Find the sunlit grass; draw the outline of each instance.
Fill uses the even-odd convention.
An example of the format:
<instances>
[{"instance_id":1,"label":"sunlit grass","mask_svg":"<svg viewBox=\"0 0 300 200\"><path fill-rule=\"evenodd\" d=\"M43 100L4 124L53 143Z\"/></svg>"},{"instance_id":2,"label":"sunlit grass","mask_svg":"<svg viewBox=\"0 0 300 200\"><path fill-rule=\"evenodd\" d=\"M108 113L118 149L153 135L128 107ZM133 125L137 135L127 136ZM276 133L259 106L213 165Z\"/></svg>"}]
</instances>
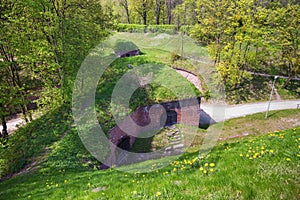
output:
<instances>
[{"instance_id":1,"label":"sunlit grass","mask_svg":"<svg viewBox=\"0 0 300 200\"><path fill-rule=\"evenodd\" d=\"M241 139L231 143L223 142L219 143L209 155L203 155L198 152L188 153L177 160L170 162L168 167L154 171L150 173L127 173L111 169L103 171L81 171L80 168L71 170L54 170L45 172L39 171L19 177L0 183L1 188L0 199L106 199L206 199L232 199L236 198L245 199L297 199L299 192L299 179L297 170L299 166L300 128L295 128L284 131L276 131L263 136L255 137L245 140Z\"/></svg>"}]
</instances>

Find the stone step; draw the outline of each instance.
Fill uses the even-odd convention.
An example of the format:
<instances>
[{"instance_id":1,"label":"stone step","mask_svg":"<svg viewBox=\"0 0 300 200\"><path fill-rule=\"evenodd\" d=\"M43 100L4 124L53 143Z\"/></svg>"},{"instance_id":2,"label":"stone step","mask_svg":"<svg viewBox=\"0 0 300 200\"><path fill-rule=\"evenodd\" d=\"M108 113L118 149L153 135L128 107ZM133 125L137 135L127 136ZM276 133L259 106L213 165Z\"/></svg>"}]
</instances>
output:
<instances>
[{"instance_id":1,"label":"stone step","mask_svg":"<svg viewBox=\"0 0 300 200\"><path fill-rule=\"evenodd\" d=\"M178 141L173 141L169 143L172 145L177 145L181 143L181 141L179 139Z\"/></svg>"},{"instance_id":2,"label":"stone step","mask_svg":"<svg viewBox=\"0 0 300 200\"><path fill-rule=\"evenodd\" d=\"M180 149L184 148L184 144L179 143L179 144L174 145L173 148L174 149Z\"/></svg>"}]
</instances>

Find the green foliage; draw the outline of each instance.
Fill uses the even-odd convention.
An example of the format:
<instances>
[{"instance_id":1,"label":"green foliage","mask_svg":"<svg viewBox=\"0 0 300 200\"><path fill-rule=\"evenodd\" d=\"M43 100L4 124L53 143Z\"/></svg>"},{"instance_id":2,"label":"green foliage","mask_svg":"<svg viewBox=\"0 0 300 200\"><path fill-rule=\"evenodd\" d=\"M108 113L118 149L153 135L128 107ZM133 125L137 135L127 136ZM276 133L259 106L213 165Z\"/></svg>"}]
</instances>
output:
<instances>
[{"instance_id":1,"label":"green foliage","mask_svg":"<svg viewBox=\"0 0 300 200\"><path fill-rule=\"evenodd\" d=\"M141 33L145 33L146 31L147 26L146 25L130 24L118 24L116 29L117 29L118 32L130 32L130 33L134 32Z\"/></svg>"},{"instance_id":2,"label":"green foliage","mask_svg":"<svg viewBox=\"0 0 300 200\"><path fill-rule=\"evenodd\" d=\"M134 33L132 32L139 33L145 33L149 32L154 33L162 33L173 34L177 33L177 26L173 25L148 25L130 24L118 24L116 30L119 32L127 32Z\"/></svg>"},{"instance_id":3,"label":"green foliage","mask_svg":"<svg viewBox=\"0 0 300 200\"><path fill-rule=\"evenodd\" d=\"M172 25L150 25L147 27L147 31L153 33L160 33L175 34L178 32L177 27L178 26Z\"/></svg>"},{"instance_id":4,"label":"green foliage","mask_svg":"<svg viewBox=\"0 0 300 200\"><path fill-rule=\"evenodd\" d=\"M171 62L174 63L174 62L182 59L183 58L179 55L173 52L171 54Z\"/></svg>"},{"instance_id":5,"label":"green foliage","mask_svg":"<svg viewBox=\"0 0 300 200\"><path fill-rule=\"evenodd\" d=\"M231 93L241 87L241 84L248 82L252 78L246 71L256 71L271 74L276 70L276 75L282 75L290 77L283 86L286 88L292 77L297 77L299 73L299 63L298 59L299 55L299 12L299 4L293 4L295 2L262 4L247 0L239 1L233 1L227 0L223 1L213 0L215 1L202 0L197 2L198 18L201 23L195 25L190 34L201 42L208 44L209 52L213 60L217 70L218 76L217 80L219 84L224 84L229 98L234 95ZM241 96L245 95L239 91Z\"/></svg>"}]
</instances>

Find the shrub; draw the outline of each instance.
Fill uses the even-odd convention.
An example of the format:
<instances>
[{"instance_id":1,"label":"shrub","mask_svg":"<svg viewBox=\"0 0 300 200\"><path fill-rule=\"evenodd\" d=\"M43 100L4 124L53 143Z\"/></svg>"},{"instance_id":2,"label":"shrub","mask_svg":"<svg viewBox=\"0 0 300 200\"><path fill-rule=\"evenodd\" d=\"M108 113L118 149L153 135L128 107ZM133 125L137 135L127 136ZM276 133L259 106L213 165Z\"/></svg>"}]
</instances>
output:
<instances>
[{"instance_id":1,"label":"shrub","mask_svg":"<svg viewBox=\"0 0 300 200\"><path fill-rule=\"evenodd\" d=\"M145 33L147 28L148 27L144 25L132 24L118 24L117 27L117 31L120 32L128 32L133 33L131 32L141 33Z\"/></svg>"},{"instance_id":2,"label":"shrub","mask_svg":"<svg viewBox=\"0 0 300 200\"><path fill-rule=\"evenodd\" d=\"M174 63L176 61L181 60L181 56L173 52L171 54L171 62Z\"/></svg>"},{"instance_id":3,"label":"shrub","mask_svg":"<svg viewBox=\"0 0 300 200\"><path fill-rule=\"evenodd\" d=\"M142 33L150 32L153 33L163 33L172 34L176 34L178 30L177 31L177 26L173 25L151 25L145 26L147 25L129 24L118 24L116 30L119 32L128 32L133 33L131 32Z\"/></svg>"},{"instance_id":4,"label":"shrub","mask_svg":"<svg viewBox=\"0 0 300 200\"><path fill-rule=\"evenodd\" d=\"M147 29L147 32L158 33L176 34L177 32L177 26L173 25L149 25Z\"/></svg>"}]
</instances>

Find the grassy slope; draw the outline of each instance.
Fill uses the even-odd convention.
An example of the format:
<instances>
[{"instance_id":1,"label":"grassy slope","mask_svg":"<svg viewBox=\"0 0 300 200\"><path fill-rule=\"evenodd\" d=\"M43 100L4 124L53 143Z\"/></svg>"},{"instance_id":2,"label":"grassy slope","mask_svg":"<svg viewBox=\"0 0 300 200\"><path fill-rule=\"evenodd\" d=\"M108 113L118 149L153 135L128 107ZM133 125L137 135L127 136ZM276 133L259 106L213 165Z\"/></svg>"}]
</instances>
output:
<instances>
[{"instance_id":1,"label":"grassy slope","mask_svg":"<svg viewBox=\"0 0 300 200\"><path fill-rule=\"evenodd\" d=\"M209 155L191 164L192 160L198 156L197 145L190 149L181 159L164 169L145 174L133 174L120 172L116 170L97 171L80 163L84 158L84 150L75 131L71 131L66 137L54 145L48 159L35 171L0 183L0 199L75 199L130 199L134 197L142 199L220 199L297 199L299 192L299 179L297 170L299 165L300 128L289 130L261 136L234 139L229 142L225 141L219 142ZM275 115L279 113L272 112L269 122L274 124L279 117ZM251 119L252 126L259 121L258 117L248 116L242 120ZM295 117L295 112L287 111L280 115ZM243 126L239 119L232 119L230 124L236 122ZM214 163L214 167L205 166L205 163ZM236 134L233 130L229 130L232 135ZM96 188L101 191L92 192ZM230 127L225 124L225 130Z\"/></svg>"},{"instance_id":2,"label":"grassy slope","mask_svg":"<svg viewBox=\"0 0 300 200\"><path fill-rule=\"evenodd\" d=\"M197 199L201 198L214 199L227 199L240 198L247 199L251 198L262 199L275 199L279 198L288 199L296 199L299 191L299 181L297 171L299 164L297 156L299 141L299 129L295 129L248 140L229 144L226 143L217 145L208 157L201 159L193 164L185 164L184 159L175 162L168 168L151 173L145 174L127 174L113 170L89 172L82 172L66 170L54 171L41 173L37 173L27 176L19 177L5 182L0 185L4 192L0 194L5 199L17 199L17 197L39 199L118 199L130 199L133 197L139 197L142 199L168 198L181 199ZM185 158L187 163L195 158L197 154L188 154ZM91 191L97 187L103 191L95 192ZM214 163L214 167L206 166L206 164ZM256 157L254 152L258 152L259 157Z\"/></svg>"}]
</instances>

